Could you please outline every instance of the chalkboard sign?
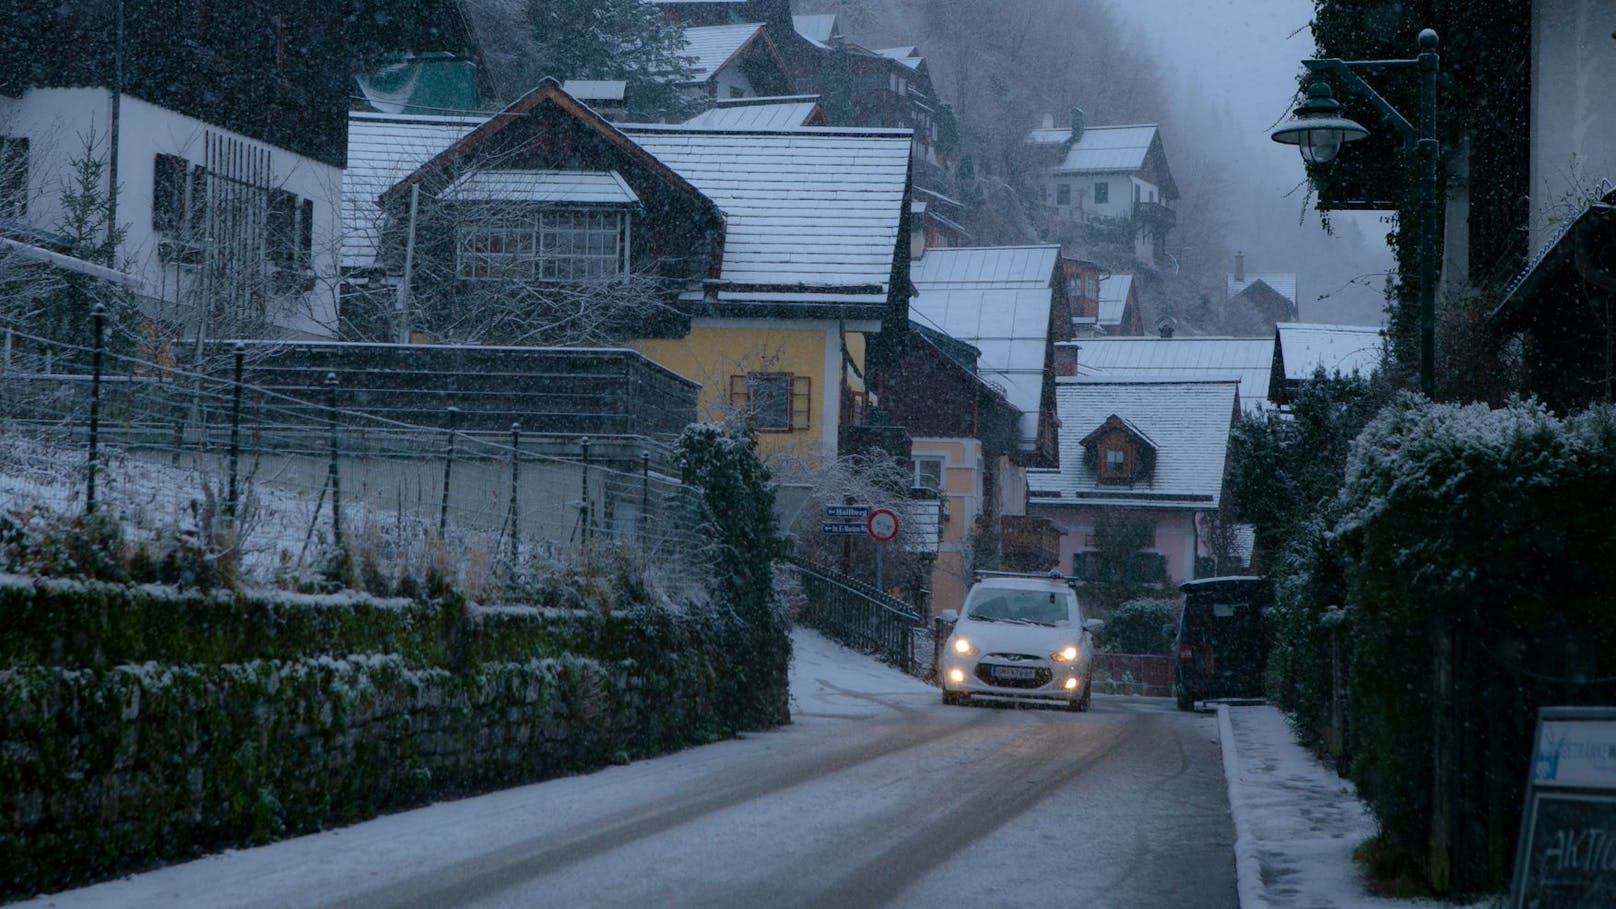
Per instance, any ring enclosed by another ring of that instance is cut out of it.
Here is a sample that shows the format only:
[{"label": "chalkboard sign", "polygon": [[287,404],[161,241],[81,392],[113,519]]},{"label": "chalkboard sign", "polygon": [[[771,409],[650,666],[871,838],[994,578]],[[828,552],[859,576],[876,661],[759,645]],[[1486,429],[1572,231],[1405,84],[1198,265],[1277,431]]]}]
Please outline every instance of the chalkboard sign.
[{"label": "chalkboard sign", "polygon": [[1540,710],[1512,885],[1511,905],[1520,909],[1608,909],[1616,906],[1616,710],[1605,708],[1555,708]]}]

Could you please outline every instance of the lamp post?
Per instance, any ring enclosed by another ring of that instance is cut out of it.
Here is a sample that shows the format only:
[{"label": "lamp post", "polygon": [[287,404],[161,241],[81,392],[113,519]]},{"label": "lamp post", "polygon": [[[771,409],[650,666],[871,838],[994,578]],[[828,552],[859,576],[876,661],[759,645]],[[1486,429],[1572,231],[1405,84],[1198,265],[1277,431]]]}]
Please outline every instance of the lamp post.
[{"label": "lamp post", "polygon": [[[1439,239],[1436,230],[1438,195],[1438,141],[1436,135],[1436,98],[1439,63],[1437,32],[1426,28],[1418,34],[1419,53],[1412,59],[1372,60],[1310,59],[1301,62],[1311,74],[1334,76],[1365,97],[1404,139],[1405,150],[1416,153],[1419,167],[1419,202],[1421,217],[1419,256],[1419,378],[1421,393],[1434,398],[1434,318]],[[1326,164],[1334,159],[1342,144],[1368,136],[1368,129],[1340,114],[1342,106],[1331,97],[1329,85],[1318,81],[1309,87],[1307,100],[1295,109],[1292,117],[1269,134],[1274,142],[1297,145],[1307,163]],[[1413,125],[1353,70],[1361,68],[1386,69],[1416,68],[1421,78],[1418,126]]]}]

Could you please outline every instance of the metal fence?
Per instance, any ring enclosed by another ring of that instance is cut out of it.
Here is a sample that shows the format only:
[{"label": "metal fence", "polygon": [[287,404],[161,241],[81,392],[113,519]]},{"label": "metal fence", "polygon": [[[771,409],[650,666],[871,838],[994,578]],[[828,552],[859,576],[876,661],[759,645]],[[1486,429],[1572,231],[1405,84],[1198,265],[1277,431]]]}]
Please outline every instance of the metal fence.
[{"label": "metal fence", "polygon": [[924,674],[925,668],[917,660],[917,639],[927,630],[918,611],[912,606],[856,579],[800,558],[791,557],[786,560],[788,567],[798,575],[806,602],[799,616],[800,622],[848,646],[871,653],[908,674]]},{"label": "metal fence", "polygon": [[344,548],[384,572],[401,575],[433,562],[472,587],[513,570],[589,557],[642,559],[662,573],[688,578],[699,575],[705,536],[699,494],[673,477],[671,450],[656,440],[623,435],[592,439],[546,433],[543,426],[513,425],[505,432],[461,431],[451,407],[438,427],[387,420],[345,401],[334,376],[327,376],[323,394],[295,397],[242,381],[244,348],[221,365],[180,367],[129,337],[108,339],[99,315],[89,344],[76,347],[9,329],[0,348],[0,508],[18,521],[40,516],[115,515],[131,543],[205,534],[228,523],[241,572],[249,582],[270,583],[310,571],[334,548]]}]

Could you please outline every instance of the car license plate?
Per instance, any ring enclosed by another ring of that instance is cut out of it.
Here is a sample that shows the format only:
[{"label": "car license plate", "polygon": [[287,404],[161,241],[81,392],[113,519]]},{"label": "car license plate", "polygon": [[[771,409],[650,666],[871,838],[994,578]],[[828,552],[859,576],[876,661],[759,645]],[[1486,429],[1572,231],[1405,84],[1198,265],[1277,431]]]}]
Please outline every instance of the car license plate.
[{"label": "car license plate", "polygon": [[1029,667],[1020,667],[993,665],[990,669],[990,674],[995,678],[1002,679],[1025,680],[1036,678],[1036,669]]}]

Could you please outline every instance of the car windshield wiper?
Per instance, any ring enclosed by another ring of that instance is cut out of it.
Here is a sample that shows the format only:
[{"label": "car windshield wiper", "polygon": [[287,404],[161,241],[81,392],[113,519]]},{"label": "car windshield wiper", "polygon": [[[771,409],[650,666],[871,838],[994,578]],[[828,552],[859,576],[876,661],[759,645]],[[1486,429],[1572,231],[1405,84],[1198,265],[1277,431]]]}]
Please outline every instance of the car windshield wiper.
[{"label": "car windshield wiper", "polygon": [[974,621],[985,622],[991,622],[1008,621],[989,616],[972,614],[967,617]]},{"label": "car windshield wiper", "polygon": [[1008,623],[1024,625],[1028,625],[1048,627],[1052,627],[1051,623],[1041,622],[1035,620],[1022,618],[1008,618],[1000,620]]}]

